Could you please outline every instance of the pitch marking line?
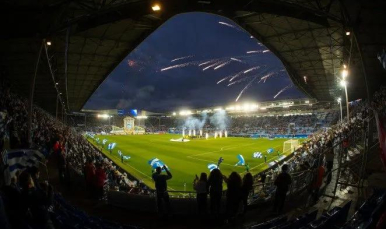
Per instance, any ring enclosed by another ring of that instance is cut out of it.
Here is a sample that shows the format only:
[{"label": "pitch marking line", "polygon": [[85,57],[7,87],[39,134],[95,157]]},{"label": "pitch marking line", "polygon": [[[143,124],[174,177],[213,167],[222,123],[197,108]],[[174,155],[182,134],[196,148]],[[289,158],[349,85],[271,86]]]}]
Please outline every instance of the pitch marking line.
[{"label": "pitch marking line", "polygon": [[208,152],[202,153],[194,155],[188,156],[186,157],[191,157],[191,158],[202,155],[213,153],[224,151],[236,148],[247,146],[257,144],[255,143],[249,143],[251,144],[238,145],[225,149],[223,148],[228,147],[230,146],[226,146],[219,149],[221,150],[219,150]]}]

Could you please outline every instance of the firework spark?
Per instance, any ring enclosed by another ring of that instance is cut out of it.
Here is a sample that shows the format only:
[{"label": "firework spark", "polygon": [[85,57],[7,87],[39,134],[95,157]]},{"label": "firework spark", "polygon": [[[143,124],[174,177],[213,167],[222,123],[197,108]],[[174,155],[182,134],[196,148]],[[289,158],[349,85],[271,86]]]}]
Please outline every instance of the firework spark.
[{"label": "firework spark", "polygon": [[210,61],[206,61],[204,62],[199,64],[198,66],[206,65],[206,64],[214,62],[216,60],[208,60]]},{"label": "firework spark", "polygon": [[202,71],[204,71],[210,68],[222,63],[224,61],[219,61],[215,62],[215,63],[208,66],[202,69]]},{"label": "firework spark", "polygon": [[231,62],[232,61],[227,61],[215,67],[214,70],[216,70],[223,67]]},{"label": "firework spark", "polygon": [[242,72],[239,72],[234,75],[232,75],[231,79],[228,81],[230,82],[234,80],[236,78],[245,73],[243,72],[245,71],[240,71]]},{"label": "firework spark", "polygon": [[255,53],[261,53],[261,51],[257,50],[253,50],[245,52],[248,54]]},{"label": "firework spark", "polygon": [[281,94],[283,92],[289,88],[290,88],[294,85],[292,84],[290,84],[288,85],[279,91],[273,98],[275,98]]},{"label": "firework spark", "polygon": [[270,52],[270,50],[263,50],[262,53]]},{"label": "firework spark", "polygon": [[253,71],[260,68],[260,66],[256,66],[258,67],[253,67],[244,71],[243,73],[245,74],[249,72]]},{"label": "firework spark", "polygon": [[176,58],[170,61],[172,62],[185,59],[193,57],[193,55],[188,55],[190,56],[187,56]]},{"label": "firework spark", "polygon": [[164,68],[163,68],[159,71],[166,71],[172,69],[186,67],[186,66],[194,64],[195,63],[189,62],[188,63],[180,64],[171,66]]},{"label": "firework spark", "polygon": [[261,79],[257,82],[260,83],[262,80],[264,84],[265,83],[267,79],[275,74],[276,73],[273,72],[269,73],[266,75],[260,78]]},{"label": "firework spark", "polygon": [[217,23],[233,28],[237,28],[235,26],[225,22],[220,21],[220,22]]},{"label": "firework spark", "polygon": [[255,76],[241,91],[235,101],[236,102],[237,102],[244,92],[244,91],[248,89],[251,84],[259,77],[257,76]]},{"label": "firework spark", "polygon": [[242,62],[240,59],[234,58],[232,56],[231,60],[239,62]]}]

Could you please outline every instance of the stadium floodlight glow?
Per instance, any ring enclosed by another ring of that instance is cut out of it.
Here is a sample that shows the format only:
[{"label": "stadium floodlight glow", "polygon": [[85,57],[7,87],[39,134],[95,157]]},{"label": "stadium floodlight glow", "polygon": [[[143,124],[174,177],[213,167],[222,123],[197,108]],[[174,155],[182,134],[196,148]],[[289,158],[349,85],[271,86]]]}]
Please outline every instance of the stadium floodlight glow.
[{"label": "stadium floodlight glow", "polygon": [[347,85],[347,81],[343,80],[342,81],[341,79],[340,84],[342,87],[346,87]]},{"label": "stadium floodlight glow", "polygon": [[102,118],[106,119],[110,117],[108,114],[98,114],[97,116],[98,118]]},{"label": "stadium floodlight glow", "polygon": [[188,110],[181,110],[179,113],[179,115],[183,116],[187,116],[192,114],[192,111]]},{"label": "stadium floodlight glow", "polygon": [[226,110],[235,110],[235,107],[233,106],[229,106],[231,107],[226,107]]},{"label": "stadium floodlight glow", "polygon": [[337,102],[340,103],[341,103],[341,98],[339,98],[341,97],[337,98]]},{"label": "stadium floodlight glow", "polygon": [[147,119],[149,117],[147,116],[138,116],[135,118],[140,119]]},{"label": "stadium floodlight glow", "polygon": [[305,102],[306,104],[310,104],[308,103],[311,101],[307,100]]},{"label": "stadium floodlight glow", "polygon": [[222,107],[217,107],[219,108],[215,108],[214,111],[218,111],[223,110]]},{"label": "stadium floodlight glow", "polygon": [[46,41],[46,44],[49,46],[53,45],[52,44],[52,42],[50,41]]},{"label": "stadium floodlight glow", "polygon": [[345,69],[343,70],[342,71],[342,78],[345,79],[348,75],[348,71]]},{"label": "stadium floodlight glow", "polygon": [[264,107],[259,108],[262,110],[266,110],[268,108]]},{"label": "stadium floodlight glow", "polygon": [[58,83],[57,81],[56,85],[60,84]]},{"label": "stadium floodlight glow", "polygon": [[172,115],[175,116],[176,116],[176,112],[173,112]]},{"label": "stadium floodlight glow", "polygon": [[352,33],[350,31],[346,31],[345,35],[346,33],[346,36],[348,36]]},{"label": "stadium floodlight glow", "polygon": [[160,5],[159,4],[155,4],[151,7],[153,11],[160,11],[161,9]]}]

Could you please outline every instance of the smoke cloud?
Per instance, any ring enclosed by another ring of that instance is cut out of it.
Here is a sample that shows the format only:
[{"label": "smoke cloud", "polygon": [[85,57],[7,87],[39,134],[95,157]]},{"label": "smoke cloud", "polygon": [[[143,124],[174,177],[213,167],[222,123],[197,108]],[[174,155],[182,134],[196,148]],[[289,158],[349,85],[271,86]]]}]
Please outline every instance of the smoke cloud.
[{"label": "smoke cloud", "polygon": [[222,131],[226,130],[230,122],[230,120],[228,116],[227,115],[225,110],[219,110],[211,116],[210,119],[209,118],[211,124],[217,129],[221,131]]},{"label": "smoke cloud", "polygon": [[190,116],[186,119],[183,125],[183,127],[189,130],[199,130],[203,129],[204,126],[206,122],[207,118],[207,113],[205,112],[201,114],[201,119]]}]

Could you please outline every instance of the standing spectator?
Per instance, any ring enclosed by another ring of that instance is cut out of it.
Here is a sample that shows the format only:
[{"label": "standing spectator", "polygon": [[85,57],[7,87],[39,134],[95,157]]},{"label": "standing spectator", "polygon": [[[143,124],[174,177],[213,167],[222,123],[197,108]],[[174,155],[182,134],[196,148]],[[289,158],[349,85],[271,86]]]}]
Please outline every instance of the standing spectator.
[{"label": "standing spectator", "polygon": [[291,176],[288,173],[288,166],[289,165],[285,164],[282,167],[282,171],[277,177],[274,183],[276,187],[275,199],[274,206],[274,211],[279,214],[280,214],[284,206],[285,201],[287,193],[289,189],[289,187],[292,182]]},{"label": "standing spectator", "polygon": [[107,177],[106,173],[105,172],[102,164],[100,162],[97,166],[95,173],[95,182],[96,194],[98,199],[102,199],[103,197],[104,191],[104,187]]},{"label": "standing spectator", "polygon": [[322,164],[321,163],[318,167],[316,163],[316,165],[313,171],[313,179],[311,185],[311,195],[315,203],[318,201],[319,197],[319,191],[321,186],[323,182],[323,178],[324,176],[325,170]]},{"label": "standing spectator", "polygon": [[262,184],[264,189],[265,183],[265,181],[267,176],[265,172],[262,172],[260,175],[260,181]]},{"label": "standing spectator", "polygon": [[64,183],[65,179],[66,169],[66,157],[64,151],[60,149],[58,152],[58,167],[59,179],[61,183]]},{"label": "standing spectator", "polygon": [[212,214],[217,217],[220,214],[221,200],[223,188],[223,176],[220,170],[218,169],[213,169],[210,174],[209,176],[208,183],[210,198],[210,206],[211,214]]},{"label": "standing spectator", "polygon": [[94,196],[94,191],[93,193],[94,187],[94,179],[96,171],[95,172],[95,167],[93,163],[91,158],[88,158],[86,163],[85,166],[84,170],[86,183],[86,187],[88,192],[90,196]]},{"label": "standing spectator", "polygon": [[[166,207],[166,213],[169,214],[171,213],[171,209],[169,197],[167,190],[167,183],[166,181],[172,178],[172,175],[165,165],[161,168],[162,167],[157,167],[155,173],[153,173],[152,177],[155,183],[156,190],[157,204],[159,214],[162,214],[163,210],[163,203],[165,203]],[[168,175],[161,174],[162,170],[163,168],[167,174]]]},{"label": "standing spectator", "polygon": [[253,187],[253,176],[249,172],[245,174],[243,178],[243,181],[241,189],[242,194],[243,212],[243,214],[245,214],[247,209],[247,202],[249,194],[251,191]]},{"label": "standing spectator", "polygon": [[325,155],[326,165],[327,171],[326,171],[328,174],[326,183],[329,184],[330,184],[332,177],[332,173],[334,157],[334,154],[332,140],[329,140],[326,146],[327,147],[327,151]]},{"label": "standing spectator", "polygon": [[208,183],[207,174],[202,172],[199,179],[197,175],[194,181],[194,190],[196,190],[197,196],[198,212],[201,216],[206,214],[207,210],[207,201],[208,187]]},{"label": "standing spectator", "polygon": [[237,214],[241,200],[241,194],[242,180],[240,175],[236,172],[232,172],[229,177],[228,179],[224,175],[224,179],[227,184],[227,188],[226,197],[227,197],[226,201],[226,205],[227,213],[229,218],[234,218]]},{"label": "standing spectator", "polygon": [[40,189],[40,185],[39,181],[40,173],[39,169],[36,167],[34,166],[30,168],[29,171],[29,172],[34,183],[36,188]]}]

